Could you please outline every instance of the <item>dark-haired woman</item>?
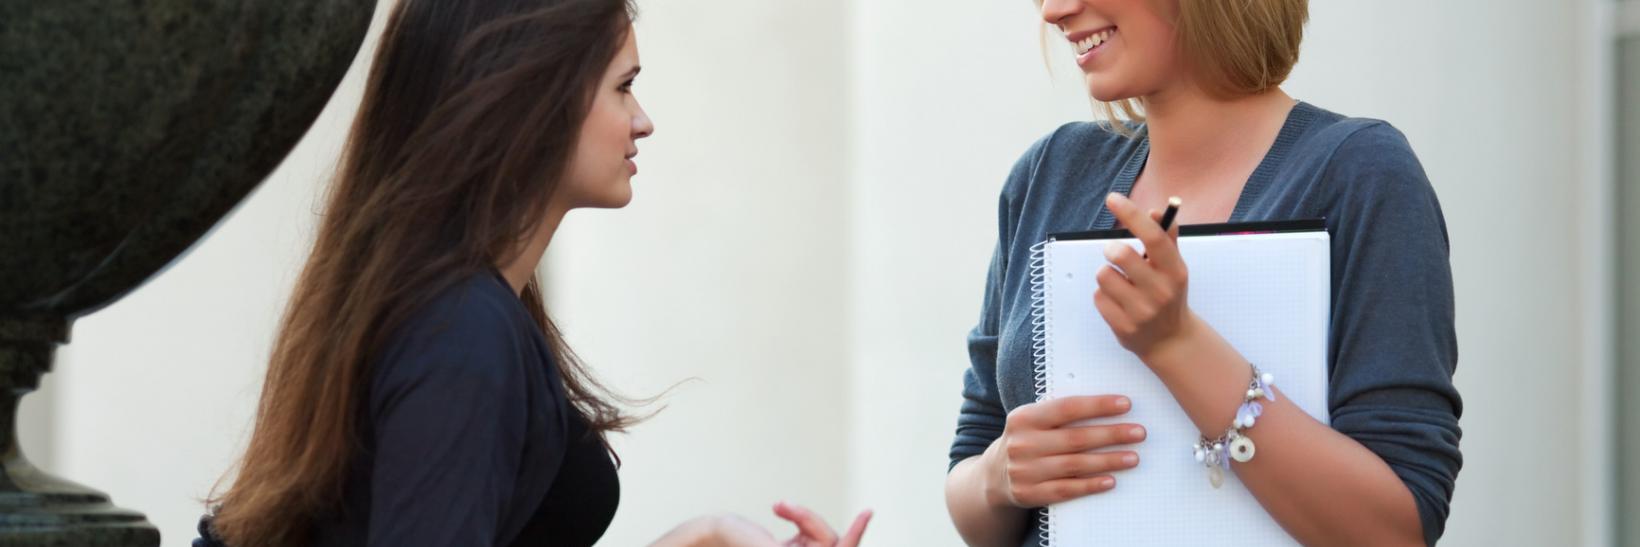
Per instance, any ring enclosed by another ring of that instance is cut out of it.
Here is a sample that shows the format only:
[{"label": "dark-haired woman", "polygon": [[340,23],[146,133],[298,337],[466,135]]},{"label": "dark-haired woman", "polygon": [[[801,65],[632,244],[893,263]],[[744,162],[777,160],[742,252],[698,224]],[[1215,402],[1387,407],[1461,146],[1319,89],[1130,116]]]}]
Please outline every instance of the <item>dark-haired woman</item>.
[{"label": "dark-haired woman", "polygon": [[[630,201],[636,142],[654,130],[630,89],[639,67],[627,0],[400,0],[386,26],[312,252],[291,298],[271,357],[251,439],[229,488],[209,500],[214,513],[202,519],[196,545],[267,546],[304,545],[591,545],[605,532],[619,500],[616,466],[604,437],[634,423],[575,358],[545,312],[534,271],[562,218],[571,208],[620,208]],[[657,541],[657,545],[781,545],[768,532],[734,516],[707,516],[685,522]],[[780,503],[774,511],[800,528],[787,545],[857,545],[870,513],[862,513],[841,540],[819,517],[800,507]]]}]

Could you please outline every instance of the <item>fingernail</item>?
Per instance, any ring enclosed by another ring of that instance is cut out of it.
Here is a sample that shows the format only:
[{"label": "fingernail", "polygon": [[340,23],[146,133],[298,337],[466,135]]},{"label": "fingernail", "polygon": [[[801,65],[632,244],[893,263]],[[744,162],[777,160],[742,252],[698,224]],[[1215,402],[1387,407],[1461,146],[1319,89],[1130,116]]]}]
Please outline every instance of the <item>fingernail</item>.
[{"label": "fingernail", "polygon": [[1116,407],[1120,410],[1127,410],[1131,405],[1131,401],[1127,398],[1119,398],[1115,403]]},{"label": "fingernail", "polygon": [[1138,459],[1135,454],[1126,454],[1121,458],[1122,464],[1129,466],[1133,466],[1137,464]]},{"label": "fingernail", "polygon": [[1109,488],[1113,487],[1114,483],[1114,479],[1108,477],[1100,480],[1100,486],[1104,488]]},{"label": "fingernail", "polygon": [[1145,435],[1145,429],[1137,426],[1130,429],[1130,435],[1135,439],[1143,439]]}]

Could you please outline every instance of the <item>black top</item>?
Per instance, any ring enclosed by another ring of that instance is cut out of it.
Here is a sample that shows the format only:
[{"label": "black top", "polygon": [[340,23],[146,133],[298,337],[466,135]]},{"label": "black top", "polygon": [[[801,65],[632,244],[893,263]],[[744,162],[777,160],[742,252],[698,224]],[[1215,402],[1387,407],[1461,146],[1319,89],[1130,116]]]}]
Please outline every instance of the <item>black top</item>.
[{"label": "black top", "polygon": [[[396,331],[372,372],[367,405],[360,417],[361,448],[348,472],[341,509],[315,523],[314,545],[470,546],[475,545],[592,545],[605,532],[619,501],[619,481],[609,453],[569,402],[546,341],[516,294],[495,272],[489,270],[444,291]],[[194,546],[221,545],[206,533]],[[201,531],[208,531],[208,520],[201,520]]]}]

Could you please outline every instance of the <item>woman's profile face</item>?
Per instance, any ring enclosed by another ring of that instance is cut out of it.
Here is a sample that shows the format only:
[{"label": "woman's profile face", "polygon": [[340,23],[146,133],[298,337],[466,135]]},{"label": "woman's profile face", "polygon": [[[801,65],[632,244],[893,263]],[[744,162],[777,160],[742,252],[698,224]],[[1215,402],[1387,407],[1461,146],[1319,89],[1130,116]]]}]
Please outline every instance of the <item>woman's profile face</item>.
[{"label": "woman's profile face", "polygon": [[1177,11],[1177,0],[1040,0],[1042,20],[1058,29],[1057,37],[1070,47],[1078,65],[1084,74],[1089,92],[1095,99],[1107,102],[1149,95],[1170,87],[1183,75],[1176,53],[1174,28],[1170,22]]},{"label": "woman's profile face", "polygon": [[655,129],[631,90],[639,69],[639,61],[634,31],[630,26],[626,33],[626,40],[605,71],[594,93],[592,104],[580,131],[579,141],[568,170],[568,176],[561,189],[570,207],[589,207],[616,208],[625,206],[632,198],[631,178],[638,171],[633,157],[637,154],[636,140],[649,136]]}]

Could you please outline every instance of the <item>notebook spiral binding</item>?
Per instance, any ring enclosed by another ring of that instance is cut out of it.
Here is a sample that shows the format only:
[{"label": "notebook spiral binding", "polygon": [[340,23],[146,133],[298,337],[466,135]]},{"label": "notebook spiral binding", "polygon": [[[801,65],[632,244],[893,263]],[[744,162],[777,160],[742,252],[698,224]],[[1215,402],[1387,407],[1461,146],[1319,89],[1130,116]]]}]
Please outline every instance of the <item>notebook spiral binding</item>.
[{"label": "notebook spiral binding", "polygon": [[[1048,296],[1051,289],[1050,264],[1047,248],[1053,237],[1030,246],[1029,275],[1032,302],[1031,310],[1034,381],[1036,400],[1041,401],[1048,396],[1049,382],[1051,321],[1047,308]],[[1040,508],[1038,514],[1040,546],[1048,547],[1052,544],[1049,508]]]},{"label": "notebook spiral binding", "polygon": [[1030,249],[1029,273],[1031,296],[1032,348],[1033,356],[1035,396],[1039,401],[1047,397],[1049,385],[1049,344],[1051,320],[1048,314],[1047,306],[1051,284],[1049,277],[1050,266],[1046,248],[1051,239],[1034,244]]}]

